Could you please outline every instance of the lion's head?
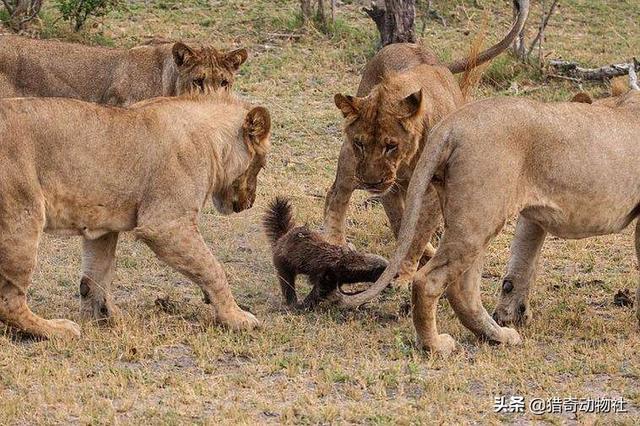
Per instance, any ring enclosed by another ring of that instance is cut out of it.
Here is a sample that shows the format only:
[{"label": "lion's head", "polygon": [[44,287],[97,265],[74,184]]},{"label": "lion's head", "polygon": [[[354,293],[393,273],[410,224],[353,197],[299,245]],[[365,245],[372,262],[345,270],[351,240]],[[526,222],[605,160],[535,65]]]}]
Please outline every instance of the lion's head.
[{"label": "lion's head", "polygon": [[242,130],[243,143],[249,156],[246,169],[226,188],[222,189],[219,193],[214,195],[214,203],[219,212],[224,214],[237,213],[252,207],[255,200],[258,175],[265,165],[270,144],[269,140],[271,123],[269,111],[263,107],[255,107],[249,111],[245,118]]},{"label": "lion's head", "polygon": [[192,48],[181,42],[176,42],[172,49],[173,58],[177,67],[178,73],[176,84],[176,95],[187,93],[208,93],[220,90],[229,91],[233,84],[235,75],[240,67],[246,60],[248,56],[246,49],[240,49],[229,52],[221,52],[212,47]]},{"label": "lion's head", "polygon": [[346,96],[341,94],[335,95],[334,101],[345,117],[344,126],[344,134],[353,151],[356,162],[356,178],[359,188],[377,194],[383,193],[391,188],[395,181],[398,169],[403,162],[409,163],[416,153],[425,127],[425,103],[422,89],[419,85],[401,78],[396,78],[385,82],[375,87],[367,97]]}]

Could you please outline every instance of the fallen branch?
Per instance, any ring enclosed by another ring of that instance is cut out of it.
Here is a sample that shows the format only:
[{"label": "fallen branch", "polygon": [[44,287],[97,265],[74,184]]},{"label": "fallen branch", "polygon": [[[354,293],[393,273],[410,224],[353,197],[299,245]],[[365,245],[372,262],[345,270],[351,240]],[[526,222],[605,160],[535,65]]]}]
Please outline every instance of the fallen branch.
[{"label": "fallen branch", "polygon": [[[629,69],[629,82],[630,86],[633,90],[637,90],[640,91],[640,87],[638,84],[638,78],[636,72],[636,66],[630,66]],[[638,64],[637,63],[634,57],[634,65]]]},{"label": "fallen branch", "polygon": [[[570,77],[581,80],[605,80],[629,74],[629,71],[631,64],[627,63],[620,63],[608,65],[597,68],[585,68],[580,66],[575,62],[563,60],[549,60],[549,66],[555,69],[557,74],[563,76]],[[640,71],[640,63],[634,57],[634,71]]]}]

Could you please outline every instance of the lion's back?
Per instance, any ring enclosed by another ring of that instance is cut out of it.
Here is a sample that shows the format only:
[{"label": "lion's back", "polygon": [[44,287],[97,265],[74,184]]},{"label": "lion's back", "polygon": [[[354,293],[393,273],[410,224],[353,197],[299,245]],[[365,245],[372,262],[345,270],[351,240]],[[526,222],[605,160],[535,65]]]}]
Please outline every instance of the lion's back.
[{"label": "lion's back", "polygon": [[438,64],[438,59],[433,52],[426,48],[417,44],[409,43],[395,43],[387,46],[383,48],[371,59],[367,63],[363,71],[361,82],[358,89],[357,96],[366,96],[376,84],[379,84],[389,73],[399,73],[420,65],[434,65]]}]

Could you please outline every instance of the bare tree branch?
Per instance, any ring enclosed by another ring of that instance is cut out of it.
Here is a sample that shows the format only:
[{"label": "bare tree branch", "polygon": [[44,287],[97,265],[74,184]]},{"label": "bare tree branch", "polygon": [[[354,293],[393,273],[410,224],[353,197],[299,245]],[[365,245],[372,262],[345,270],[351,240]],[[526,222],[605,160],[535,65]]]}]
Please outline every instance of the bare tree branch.
[{"label": "bare tree branch", "polygon": [[539,52],[540,64],[542,64],[542,54],[544,39],[544,32],[555,9],[558,3],[558,0],[554,0],[551,5],[550,9],[546,14],[544,11],[544,0],[542,4],[543,9],[543,13],[538,33],[532,42],[527,53],[527,62],[537,43],[538,44]]}]

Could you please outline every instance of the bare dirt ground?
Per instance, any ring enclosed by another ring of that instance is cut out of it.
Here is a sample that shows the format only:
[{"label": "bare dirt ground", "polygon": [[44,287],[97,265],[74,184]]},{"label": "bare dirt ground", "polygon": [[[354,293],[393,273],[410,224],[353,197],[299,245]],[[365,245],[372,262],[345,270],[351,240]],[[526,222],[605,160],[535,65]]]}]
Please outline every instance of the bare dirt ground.
[{"label": "bare dirt ground", "polygon": [[[40,31],[43,36],[116,46],[131,46],[154,37],[211,43],[225,48],[247,46],[252,53],[236,83],[239,93],[268,107],[273,116],[273,153],[261,179],[256,207],[241,214],[223,218],[211,208],[202,216],[201,229],[211,249],[223,261],[236,298],[264,321],[261,331],[236,334],[217,329],[197,287],[158,262],[146,247],[126,236],[119,245],[115,295],[123,317],[111,329],[84,322],[82,339],[72,342],[33,341],[17,335],[0,325],[0,424],[121,423],[125,424],[310,423],[524,423],[536,420],[551,423],[637,424],[640,419],[640,332],[632,308],[614,306],[613,295],[620,289],[637,287],[638,273],[630,229],[619,235],[575,241],[547,239],[532,300],[535,321],[521,331],[525,342],[521,347],[500,347],[478,342],[457,320],[444,299],[438,312],[441,329],[461,342],[462,349],[446,361],[415,349],[411,318],[397,314],[409,294],[396,294],[353,312],[329,307],[302,316],[283,309],[267,243],[259,224],[266,202],[278,193],[291,196],[300,222],[320,225],[324,195],[333,178],[341,139],[340,116],[332,101],[335,92],[355,93],[361,68],[375,50],[376,35],[373,24],[359,10],[365,2],[345,1],[338,9],[338,20],[330,36],[298,23],[298,1],[179,1],[129,2],[126,9],[109,14],[79,36],[71,33],[50,7],[46,9]],[[640,2],[634,1],[566,0],[550,22],[545,54],[598,66],[640,55]],[[39,253],[39,265],[29,297],[32,309],[45,317],[79,318],[80,239],[44,238]],[[487,14],[489,41],[495,41],[507,31],[512,12],[507,1],[483,0],[481,10],[471,1],[433,2],[447,20],[448,26],[429,20],[421,40],[446,60],[463,55]],[[526,96],[548,100],[568,100],[579,88],[572,82],[545,78],[504,55],[488,69],[476,96]],[[493,413],[494,395],[537,397],[625,397],[628,414],[543,415]],[[366,194],[358,193],[349,214],[348,237],[358,248],[390,256],[394,244],[381,207],[362,208]],[[484,273],[483,292],[487,309],[494,308],[513,230],[512,222],[491,246]],[[605,83],[583,86],[597,97],[609,91]],[[539,20],[538,4],[534,1],[529,40]],[[163,310],[154,301],[167,298],[173,305]]]}]

